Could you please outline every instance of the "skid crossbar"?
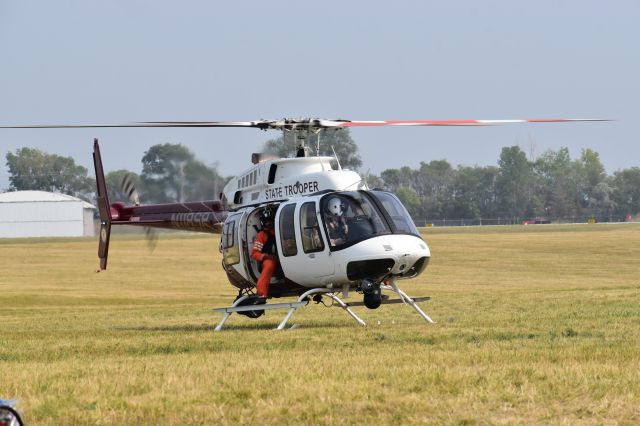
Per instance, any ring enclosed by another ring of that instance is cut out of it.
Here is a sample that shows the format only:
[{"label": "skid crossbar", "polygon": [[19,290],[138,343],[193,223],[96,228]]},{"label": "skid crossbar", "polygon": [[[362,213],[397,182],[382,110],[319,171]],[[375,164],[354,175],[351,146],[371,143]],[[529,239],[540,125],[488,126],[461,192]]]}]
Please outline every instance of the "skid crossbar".
[{"label": "skid crossbar", "polygon": [[[362,326],[366,326],[366,323],[353,312],[346,303],[345,303],[333,293],[335,292],[335,289],[323,288],[315,288],[317,289],[312,289],[304,293],[298,298],[298,303],[304,300],[308,297],[313,294],[323,294],[329,297],[337,303],[355,320]],[[284,329],[288,321],[291,317],[297,308],[296,307],[292,307],[277,328],[279,330]]]}]

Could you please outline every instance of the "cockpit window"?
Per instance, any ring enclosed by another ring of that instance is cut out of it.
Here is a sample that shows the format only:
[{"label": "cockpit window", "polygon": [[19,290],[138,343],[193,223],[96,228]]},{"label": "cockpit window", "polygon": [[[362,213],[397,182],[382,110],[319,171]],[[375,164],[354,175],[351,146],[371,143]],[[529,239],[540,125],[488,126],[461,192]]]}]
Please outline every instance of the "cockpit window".
[{"label": "cockpit window", "polygon": [[321,201],[323,219],[330,245],[334,249],[343,248],[372,237],[391,233],[391,230],[373,203],[363,193],[355,192],[340,192],[326,195]]},{"label": "cockpit window", "polygon": [[419,232],[405,208],[396,196],[390,193],[379,191],[371,191],[371,194],[376,197],[376,198],[386,212],[393,223],[393,233],[406,233],[420,236]]}]

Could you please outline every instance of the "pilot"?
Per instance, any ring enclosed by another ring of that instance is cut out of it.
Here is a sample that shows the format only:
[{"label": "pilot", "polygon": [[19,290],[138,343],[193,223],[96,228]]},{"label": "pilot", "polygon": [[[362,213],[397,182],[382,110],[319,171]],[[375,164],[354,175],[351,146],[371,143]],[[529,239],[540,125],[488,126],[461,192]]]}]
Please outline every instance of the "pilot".
[{"label": "pilot", "polygon": [[251,256],[260,263],[262,267],[260,276],[257,283],[257,291],[258,297],[267,299],[268,293],[268,287],[272,276],[278,267],[279,263],[275,238],[274,220],[272,211],[267,209],[262,212],[260,220],[261,220],[262,228],[258,234],[254,243]]},{"label": "pilot", "polygon": [[327,204],[325,217],[330,241],[333,246],[345,243],[347,239],[348,227],[344,215],[346,207],[343,201],[340,197],[334,197],[329,199]]}]

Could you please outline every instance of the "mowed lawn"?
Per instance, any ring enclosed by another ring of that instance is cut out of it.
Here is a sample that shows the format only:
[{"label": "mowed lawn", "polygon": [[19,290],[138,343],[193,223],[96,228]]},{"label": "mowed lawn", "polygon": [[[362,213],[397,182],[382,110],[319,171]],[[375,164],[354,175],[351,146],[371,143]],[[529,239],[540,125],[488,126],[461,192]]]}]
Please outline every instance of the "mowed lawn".
[{"label": "mowed lawn", "polygon": [[640,424],[640,225],[544,225],[505,227],[426,229],[424,235],[432,250],[432,261],[422,277],[399,283],[410,295],[433,297],[421,306],[439,323],[430,325],[404,305],[382,306],[379,310],[355,309],[369,325],[361,328],[340,309],[314,305],[297,311],[290,322],[299,328],[273,332],[285,312],[270,312],[256,321],[233,314],[222,333],[212,332],[220,317],[210,309],[228,305],[236,295],[220,268],[219,236],[162,235],[154,254],[149,254],[144,239],[129,235],[113,235],[108,270],[97,274],[97,242],[93,239],[0,240],[0,398],[18,398],[27,424],[426,424]]}]

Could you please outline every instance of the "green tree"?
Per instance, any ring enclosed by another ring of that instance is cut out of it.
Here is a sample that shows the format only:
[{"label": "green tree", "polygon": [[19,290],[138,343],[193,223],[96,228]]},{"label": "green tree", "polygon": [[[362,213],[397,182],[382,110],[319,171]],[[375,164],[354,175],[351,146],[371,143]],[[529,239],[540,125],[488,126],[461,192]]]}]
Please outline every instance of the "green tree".
[{"label": "green tree", "polygon": [[405,207],[414,220],[414,221],[419,218],[423,218],[422,202],[418,194],[412,189],[408,187],[401,187],[394,193],[399,199]]},{"label": "green tree", "polygon": [[[357,170],[361,167],[362,162],[358,152],[358,148],[355,142],[351,137],[349,129],[324,129],[319,134],[320,139],[319,150],[319,155],[324,156],[334,156],[334,151],[342,167],[346,169]],[[290,157],[295,155],[298,143],[295,139],[295,133],[285,132],[284,136],[266,141],[262,149],[266,153],[274,154],[283,158]],[[306,142],[307,149],[314,154],[316,154],[317,148],[317,136],[312,135]]]},{"label": "green tree", "polygon": [[8,152],[6,158],[9,171],[10,190],[38,190],[63,193],[89,200],[92,196],[95,186],[95,182],[93,178],[87,176],[88,171],[85,167],[75,164],[75,160],[70,157],[63,157],[55,154],[51,154],[32,148],[25,147],[16,150],[16,153]]},{"label": "green tree", "polygon": [[600,177],[596,178],[594,157],[597,160],[597,154],[585,151],[583,156],[580,160],[572,161],[568,149],[564,147],[556,151],[548,150],[538,159],[534,165],[537,181],[536,191],[544,198],[544,207],[545,213],[553,217],[565,217],[582,215],[587,207],[590,193],[593,189],[590,185],[589,174],[596,184]]},{"label": "green tree", "polygon": [[610,196],[613,190],[605,181],[606,177],[606,173],[604,167],[600,161],[599,154],[591,149],[582,149],[581,158],[576,161],[574,171],[576,188],[578,192],[577,196],[577,200],[581,205],[587,209],[590,215],[608,215],[611,213],[614,203]]},{"label": "green tree", "polygon": [[496,216],[496,182],[498,173],[498,169],[492,166],[486,167],[471,167],[459,166],[456,171],[453,184],[452,197],[447,216],[454,218],[487,218]]},{"label": "green tree", "polygon": [[588,201],[589,215],[609,217],[614,213],[616,204],[613,198],[614,190],[608,181],[601,181],[592,189]]},{"label": "green tree", "polygon": [[405,187],[414,188],[415,178],[416,171],[407,166],[405,166],[399,169],[386,169],[381,173],[381,177],[384,181],[385,187],[391,191],[396,191],[400,188]]},{"label": "green tree", "polygon": [[209,199],[216,199],[224,184],[225,180],[217,172],[216,167],[209,167],[195,158],[194,154],[185,147],[179,144],[168,144],[153,145],[145,154],[142,159],[143,168],[141,176],[142,190],[145,202],[176,202],[193,201]]},{"label": "green tree", "polygon": [[456,173],[448,161],[444,160],[433,160],[428,163],[424,162],[420,162],[420,167],[416,174],[414,187],[423,200],[423,208],[425,216],[429,218],[445,218],[449,207],[453,191],[453,185]]},{"label": "green tree", "polygon": [[590,188],[594,188],[605,179],[606,175],[605,169],[600,160],[598,153],[589,148],[582,150],[581,159],[584,169],[585,177]]},{"label": "green tree", "polygon": [[612,180],[613,194],[613,198],[616,204],[616,212],[621,215],[625,216],[629,214],[634,215],[640,213],[640,167],[634,167],[632,168],[615,172]]},{"label": "green tree", "polygon": [[499,214],[512,216],[523,217],[528,213],[531,178],[530,166],[525,153],[517,146],[503,147],[498,162],[499,167],[498,174],[496,179],[497,199],[499,206]]},{"label": "green tree", "polygon": [[406,166],[399,169],[388,169],[383,171],[381,176],[385,183],[385,188],[396,193],[403,189],[409,189],[418,196],[420,203],[420,208],[413,208],[411,212],[421,218],[426,217],[436,219],[445,217],[451,197],[452,186],[455,176],[455,171],[446,160],[434,160],[428,163],[421,162],[420,169],[416,170]]}]

